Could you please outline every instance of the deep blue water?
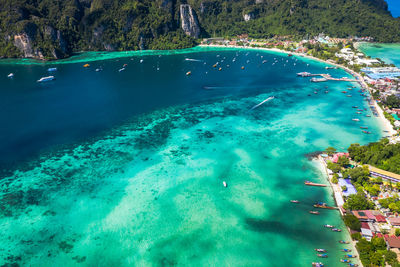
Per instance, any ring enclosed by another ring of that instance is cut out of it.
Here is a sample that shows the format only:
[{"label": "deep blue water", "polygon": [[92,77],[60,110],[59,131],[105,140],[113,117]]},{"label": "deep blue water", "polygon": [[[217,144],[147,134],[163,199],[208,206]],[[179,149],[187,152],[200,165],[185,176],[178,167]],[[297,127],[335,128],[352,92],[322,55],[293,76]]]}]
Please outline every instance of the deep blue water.
[{"label": "deep blue water", "polygon": [[388,2],[389,9],[391,12],[394,18],[395,17],[399,17],[400,15],[400,1],[398,0],[386,0],[387,4]]},{"label": "deep blue water", "polygon": [[[298,86],[304,83],[294,75],[299,71],[317,71],[313,65],[306,67],[304,63],[291,66],[264,64],[258,53],[237,52],[237,61],[232,62],[232,52],[221,52],[219,58],[214,54],[200,53],[177,55],[149,56],[141,57],[145,61],[140,64],[139,57],[112,59],[103,61],[91,62],[91,67],[87,69],[83,68],[82,63],[54,65],[50,67],[57,67],[56,80],[45,84],[40,84],[35,81],[48,74],[46,65],[16,65],[0,64],[0,125],[4,125],[0,134],[0,167],[25,160],[54,145],[63,145],[91,137],[136,115],[151,111],[161,107],[198,102],[232,95],[255,94],[267,91],[272,88],[283,86]],[[230,58],[221,63],[222,71],[212,68],[213,63],[223,60],[224,55]],[[271,62],[276,55],[265,53],[264,58]],[[186,61],[185,58],[200,58],[202,61]],[[117,72],[124,64],[129,64],[125,71]],[[16,76],[12,79],[5,77],[11,72]],[[94,72],[97,67],[103,67],[103,72]],[[191,76],[185,75],[188,70],[193,71]],[[241,71],[241,65],[247,68]]]}]

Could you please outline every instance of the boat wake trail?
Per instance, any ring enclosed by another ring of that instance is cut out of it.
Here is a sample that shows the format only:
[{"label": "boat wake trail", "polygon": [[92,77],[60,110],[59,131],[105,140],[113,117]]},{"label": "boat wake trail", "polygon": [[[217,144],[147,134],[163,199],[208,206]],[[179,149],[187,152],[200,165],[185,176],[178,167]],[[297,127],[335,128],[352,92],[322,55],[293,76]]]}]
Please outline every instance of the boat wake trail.
[{"label": "boat wake trail", "polygon": [[185,61],[189,61],[198,62],[203,62],[203,60],[193,59],[189,58],[185,58]]},{"label": "boat wake trail", "polygon": [[270,97],[269,97],[258,104],[252,107],[251,110],[253,110],[257,108],[267,102],[275,98],[274,96]]}]

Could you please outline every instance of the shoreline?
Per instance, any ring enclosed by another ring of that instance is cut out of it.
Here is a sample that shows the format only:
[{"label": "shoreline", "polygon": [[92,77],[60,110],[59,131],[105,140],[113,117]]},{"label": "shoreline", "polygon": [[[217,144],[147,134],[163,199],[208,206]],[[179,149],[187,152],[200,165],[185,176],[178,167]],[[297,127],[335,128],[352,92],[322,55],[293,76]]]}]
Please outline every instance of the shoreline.
[{"label": "shoreline", "polygon": [[213,47],[243,49],[249,49],[269,51],[287,54],[289,53],[296,56],[313,60],[318,61],[322,63],[331,65],[342,69],[357,79],[361,87],[367,90],[371,96],[373,100],[374,107],[377,109],[378,113],[379,122],[382,131],[388,131],[388,135],[393,136],[391,135],[397,134],[392,125],[385,117],[382,110],[373,97],[368,85],[360,74],[350,69],[345,66],[332,62],[323,60],[309,55],[300,53],[283,50],[275,48],[251,47],[245,47],[229,45],[199,45],[199,47]]},{"label": "shoreline", "polygon": [[[341,190],[340,186],[337,184],[333,184],[331,181],[331,175],[329,175],[327,166],[325,160],[320,156],[322,155],[318,155],[315,159],[316,162],[322,167],[324,178],[328,180],[330,186],[329,186],[332,191],[332,195],[337,206],[338,206],[340,215],[343,222],[344,223],[343,218],[342,209],[341,211],[342,206],[340,202],[343,201]],[[360,258],[356,245],[357,242],[352,239],[350,229],[345,224],[346,230],[347,228],[347,233],[350,238],[350,242],[352,251],[352,254],[356,255],[359,266],[363,266],[362,262],[361,262]]]}]

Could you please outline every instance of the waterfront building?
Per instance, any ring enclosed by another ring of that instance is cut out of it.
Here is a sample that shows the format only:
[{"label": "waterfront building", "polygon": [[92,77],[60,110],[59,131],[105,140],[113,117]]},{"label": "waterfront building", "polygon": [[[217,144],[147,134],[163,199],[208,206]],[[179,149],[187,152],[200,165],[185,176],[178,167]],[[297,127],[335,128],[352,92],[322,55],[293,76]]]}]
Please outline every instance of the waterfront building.
[{"label": "waterfront building", "polygon": [[390,172],[374,167],[370,165],[369,164],[369,168],[371,176],[376,177],[380,177],[383,179],[388,180],[394,182],[400,182],[400,175]]}]

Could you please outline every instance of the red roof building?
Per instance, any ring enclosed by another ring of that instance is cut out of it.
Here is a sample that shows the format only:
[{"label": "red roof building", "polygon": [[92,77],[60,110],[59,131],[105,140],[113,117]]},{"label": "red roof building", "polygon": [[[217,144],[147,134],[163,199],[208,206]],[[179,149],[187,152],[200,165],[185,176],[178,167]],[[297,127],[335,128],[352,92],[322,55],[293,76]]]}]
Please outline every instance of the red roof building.
[{"label": "red roof building", "polygon": [[376,221],[379,223],[386,223],[387,222],[385,217],[382,215],[375,215]]}]

